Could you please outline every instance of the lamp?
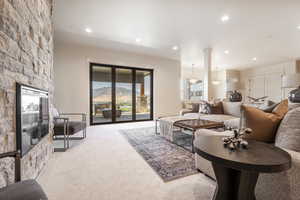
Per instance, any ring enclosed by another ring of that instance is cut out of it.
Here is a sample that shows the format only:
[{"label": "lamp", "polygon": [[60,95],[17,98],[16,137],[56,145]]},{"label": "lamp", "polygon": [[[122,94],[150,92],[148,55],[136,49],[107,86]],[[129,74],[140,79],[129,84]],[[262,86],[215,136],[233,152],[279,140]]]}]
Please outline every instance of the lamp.
[{"label": "lamp", "polygon": [[189,80],[190,82],[190,83],[194,84],[198,82],[198,80],[193,78]]},{"label": "lamp", "polygon": [[298,88],[296,89],[291,91],[288,96],[289,100],[293,103],[300,103],[300,73],[295,73],[297,74],[292,74],[284,75],[282,78],[282,88]]},{"label": "lamp", "polygon": [[212,84],[215,85],[219,85],[220,83],[220,81],[219,80],[216,80],[212,81]]},{"label": "lamp", "polygon": [[240,89],[239,88],[239,84],[237,80],[236,82],[236,79],[232,80],[228,80],[227,83],[226,88],[227,92],[229,92],[230,93],[229,98],[230,102],[241,102],[242,100],[242,94],[236,90]]}]

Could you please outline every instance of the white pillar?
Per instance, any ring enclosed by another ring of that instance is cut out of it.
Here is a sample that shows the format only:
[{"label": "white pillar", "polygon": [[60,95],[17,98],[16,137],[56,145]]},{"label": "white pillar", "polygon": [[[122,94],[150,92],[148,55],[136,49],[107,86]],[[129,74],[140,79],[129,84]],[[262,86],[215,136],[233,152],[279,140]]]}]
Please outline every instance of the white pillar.
[{"label": "white pillar", "polygon": [[210,48],[206,48],[203,50],[204,64],[204,71],[203,90],[203,94],[204,100],[208,100],[212,98],[211,92],[212,94],[211,87],[211,74],[212,56],[212,49]]}]

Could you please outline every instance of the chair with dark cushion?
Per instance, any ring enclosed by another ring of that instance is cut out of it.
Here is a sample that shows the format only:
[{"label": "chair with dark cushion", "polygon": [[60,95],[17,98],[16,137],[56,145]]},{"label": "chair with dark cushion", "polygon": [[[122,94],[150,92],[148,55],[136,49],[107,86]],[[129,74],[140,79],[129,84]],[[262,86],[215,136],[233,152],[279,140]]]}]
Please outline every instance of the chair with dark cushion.
[{"label": "chair with dark cushion", "polygon": [[1,154],[0,155],[0,159],[8,157],[15,157],[15,179],[16,183],[15,183],[3,188],[0,188],[0,199],[7,200],[46,200],[48,199],[46,195],[40,185],[34,180],[27,180],[19,182],[21,178],[20,173],[20,154],[17,150],[16,152],[12,152]]},{"label": "chair with dark cushion", "polygon": [[[55,108],[54,110],[53,108],[54,122],[54,129],[53,140],[64,140],[64,147],[62,148],[54,148],[54,151],[58,152],[65,151],[69,148],[69,144],[70,140],[80,140],[86,138],[86,126],[87,128],[86,114],[82,113],[58,113]],[[80,116],[82,120],[78,121],[71,121],[70,118],[75,116]],[[82,136],[80,137],[76,136],[78,137],[72,136],[75,134],[79,132],[82,131]]]}]

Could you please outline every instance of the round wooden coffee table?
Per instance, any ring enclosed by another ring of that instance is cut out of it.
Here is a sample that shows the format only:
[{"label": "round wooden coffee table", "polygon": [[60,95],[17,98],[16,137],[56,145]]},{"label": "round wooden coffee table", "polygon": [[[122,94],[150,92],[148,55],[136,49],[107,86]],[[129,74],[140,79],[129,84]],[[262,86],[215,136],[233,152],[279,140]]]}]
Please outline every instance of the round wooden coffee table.
[{"label": "round wooden coffee table", "polygon": [[274,173],[288,170],[291,166],[291,156],[285,151],[273,145],[251,140],[248,140],[249,145],[247,149],[239,149],[231,152],[229,149],[224,147],[222,140],[222,136],[198,136],[194,143],[196,153],[206,159],[212,162],[213,167],[217,181],[217,187],[213,199],[216,200],[255,200],[255,188],[259,174],[260,173]]}]

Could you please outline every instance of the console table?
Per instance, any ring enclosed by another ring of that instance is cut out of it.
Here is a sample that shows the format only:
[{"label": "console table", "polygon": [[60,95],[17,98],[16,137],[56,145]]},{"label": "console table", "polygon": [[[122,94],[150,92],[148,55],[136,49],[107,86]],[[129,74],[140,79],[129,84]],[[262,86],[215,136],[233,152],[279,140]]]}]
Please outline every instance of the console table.
[{"label": "console table", "polygon": [[273,145],[252,140],[248,140],[249,145],[247,149],[239,149],[231,152],[229,149],[224,147],[222,140],[222,136],[198,136],[194,143],[196,153],[206,159],[212,162],[212,164],[217,180],[217,187],[214,195],[213,200],[255,200],[255,187],[260,173],[274,173],[288,170],[291,166],[291,156],[285,151]]}]

